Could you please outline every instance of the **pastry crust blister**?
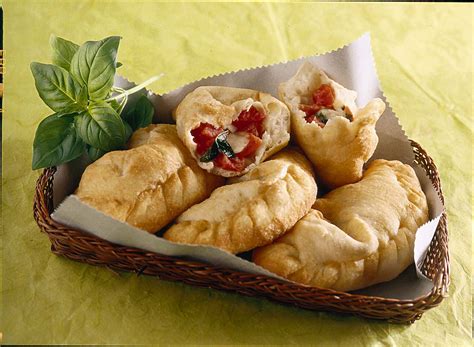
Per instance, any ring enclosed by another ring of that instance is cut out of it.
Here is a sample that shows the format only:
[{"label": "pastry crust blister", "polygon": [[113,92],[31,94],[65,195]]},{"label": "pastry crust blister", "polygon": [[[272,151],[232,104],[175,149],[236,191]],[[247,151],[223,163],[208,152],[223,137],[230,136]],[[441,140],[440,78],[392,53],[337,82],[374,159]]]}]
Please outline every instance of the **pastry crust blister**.
[{"label": "pastry crust blister", "polygon": [[416,230],[429,220],[427,202],[413,169],[409,166],[396,161],[375,160],[369,166],[360,182],[344,186],[334,190],[315,202],[313,210],[298,222],[293,229],[272,244],[255,250],[253,254],[253,262],[273,272],[291,280],[309,285],[344,291],[354,290],[394,279],[413,262],[413,250]]},{"label": "pastry crust blister", "polygon": [[[355,105],[356,92],[347,89],[329,79],[325,73],[308,62],[301,66],[296,75],[286,82],[279,85],[279,96],[290,108],[292,133],[295,137],[296,141],[313,164],[316,170],[317,177],[330,188],[334,188],[347,184],[357,182],[362,176],[364,163],[372,156],[378,143],[378,139],[375,128],[375,124],[385,109],[385,103],[380,99],[375,99],[371,101],[364,107],[360,109]],[[324,83],[331,85],[335,93],[334,108],[339,109],[348,108],[353,116],[353,122],[344,117],[335,117],[329,120],[323,129],[315,123],[308,123],[305,119],[305,113],[300,109],[300,105],[310,102],[312,92]]]},{"label": "pastry crust blister", "polygon": [[[263,161],[287,145],[290,138],[290,115],[287,106],[279,100],[268,94],[253,90],[237,88],[213,86],[203,86],[196,89],[185,97],[174,112],[174,116],[176,120],[178,135],[196,160],[200,167],[212,173],[225,177],[229,177],[244,174]],[[265,132],[262,138],[262,144],[255,154],[254,162],[249,165],[241,172],[231,172],[215,166],[212,162],[201,162],[196,153],[196,145],[190,132],[202,123],[208,123],[221,128],[226,128],[237,118],[240,112],[253,106],[263,111],[266,116],[264,123]]]},{"label": "pastry crust blister", "polygon": [[164,235],[167,240],[182,243],[189,243],[216,246],[234,254],[250,250],[270,243],[289,229],[302,217],[309,211],[316,198],[317,189],[310,163],[299,153],[293,150],[284,150],[265,162],[261,164],[249,173],[230,182],[231,184],[216,189],[208,199],[184,212]]},{"label": "pastry crust blister", "polygon": [[156,232],[172,221],[189,207],[207,198],[215,188],[224,183],[222,178],[212,175],[199,168],[177,136],[175,125],[151,125],[134,133],[129,144],[131,149],[127,150],[110,152],[87,167],[82,177],[78,188],[75,193],[81,201],[116,219],[152,233]]}]

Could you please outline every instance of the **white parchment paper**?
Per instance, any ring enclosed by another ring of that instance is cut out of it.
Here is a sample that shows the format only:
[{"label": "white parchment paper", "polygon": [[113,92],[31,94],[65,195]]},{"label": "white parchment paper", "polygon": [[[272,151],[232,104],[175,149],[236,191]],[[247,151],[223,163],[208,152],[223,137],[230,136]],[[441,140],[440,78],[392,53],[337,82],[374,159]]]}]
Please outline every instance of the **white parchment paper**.
[{"label": "white parchment paper", "polygon": [[[284,63],[233,72],[206,78],[189,84],[163,95],[159,95],[143,90],[155,106],[155,122],[172,123],[171,113],[187,93],[202,85],[219,85],[253,89],[263,91],[278,97],[277,89],[279,84],[293,76],[303,61],[308,60],[322,69],[333,79],[344,86],[358,92],[357,105],[362,106],[377,96],[386,102],[387,108],[375,127],[379,137],[379,143],[371,161],[378,158],[397,160],[410,165],[414,168],[428,200],[430,215],[430,221],[417,230],[414,253],[415,264],[394,280],[357,291],[364,294],[399,299],[414,299],[429,292],[433,284],[421,274],[420,269],[444,208],[435,190],[423,169],[414,164],[414,155],[409,141],[381,90],[376,71],[370,44],[370,36],[365,34],[354,42],[337,50],[322,55],[307,57]],[[187,257],[219,266],[256,274],[263,274],[271,277],[280,278],[276,275],[242,258],[213,247],[176,244],[111,218],[82,203],[74,195],[68,196],[75,190],[87,162],[82,159],[69,164],[61,166],[56,174],[54,184],[54,201],[57,208],[51,217],[58,222],[88,232],[111,242],[126,246],[130,246],[165,255]],[[125,88],[132,87],[132,83],[121,77],[116,77],[116,85]]]}]

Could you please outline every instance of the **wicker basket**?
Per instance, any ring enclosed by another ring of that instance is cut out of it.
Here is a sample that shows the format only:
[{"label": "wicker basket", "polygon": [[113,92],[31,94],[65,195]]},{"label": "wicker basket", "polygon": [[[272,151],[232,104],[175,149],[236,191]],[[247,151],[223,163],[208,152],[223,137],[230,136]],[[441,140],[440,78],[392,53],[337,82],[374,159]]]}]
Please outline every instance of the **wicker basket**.
[{"label": "wicker basket", "polygon": [[[42,231],[47,234],[52,244],[51,249],[53,253],[78,261],[94,265],[104,266],[113,270],[134,272],[140,274],[155,276],[167,280],[175,280],[194,285],[236,292],[250,296],[258,296],[312,310],[332,311],[400,323],[412,323],[421,317],[424,312],[438,305],[446,297],[449,283],[449,263],[447,221],[444,211],[434,237],[429,247],[426,259],[422,267],[422,272],[434,282],[434,287],[430,293],[415,300],[400,300],[353,294],[289,283],[262,275],[249,274],[181,258],[160,255],[134,248],[116,245],[91,235],[64,226],[51,219],[50,215],[53,209],[53,178],[56,168],[49,168],[44,170],[37,182],[34,203],[34,217]],[[416,160],[426,171],[444,204],[440,182],[436,166],[420,145],[411,141]]]}]

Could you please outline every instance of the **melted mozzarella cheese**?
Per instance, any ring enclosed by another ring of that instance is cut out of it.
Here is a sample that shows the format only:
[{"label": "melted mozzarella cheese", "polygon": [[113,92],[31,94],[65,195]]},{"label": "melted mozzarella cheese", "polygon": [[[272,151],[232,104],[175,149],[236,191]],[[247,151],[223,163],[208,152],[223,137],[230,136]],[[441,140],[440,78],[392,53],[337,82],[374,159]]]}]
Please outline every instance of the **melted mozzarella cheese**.
[{"label": "melted mozzarella cheese", "polygon": [[319,113],[323,114],[328,120],[334,118],[338,116],[345,117],[346,117],[346,114],[342,111],[327,109],[322,109]]},{"label": "melted mozzarella cheese", "polygon": [[238,132],[234,133],[230,133],[227,137],[227,141],[232,148],[234,152],[234,153],[238,153],[242,151],[247,145],[249,141],[247,134],[248,133],[242,132]]},{"label": "melted mozzarella cheese", "polygon": [[247,98],[249,99],[240,100],[235,102],[230,105],[233,106],[235,110],[235,116],[232,118],[234,119],[238,118],[241,112],[245,110],[249,110],[252,106],[256,108],[261,113],[265,114],[265,109],[263,105],[260,101],[256,101],[251,98]]},{"label": "melted mozzarella cheese", "polygon": [[350,112],[354,115],[358,109],[355,103],[357,96],[357,92],[346,88],[334,81],[329,78],[325,73],[321,71],[321,84],[329,84],[333,89],[335,94],[335,98],[333,104],[334,109],[343,111],[345,107],[349,108]]}]

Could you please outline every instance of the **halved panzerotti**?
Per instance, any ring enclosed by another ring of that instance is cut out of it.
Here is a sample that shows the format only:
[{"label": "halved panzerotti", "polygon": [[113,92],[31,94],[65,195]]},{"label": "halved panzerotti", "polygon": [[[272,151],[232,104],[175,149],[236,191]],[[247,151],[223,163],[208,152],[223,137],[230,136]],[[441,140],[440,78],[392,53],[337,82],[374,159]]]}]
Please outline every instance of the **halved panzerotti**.
[{"label": "halved panzerotti", "polygon": [[287,145],[290,138],[290,113],[285,104],[268,94],[252,90],[226,87],[210,86],[205,86],[196,89],[185,97],[178,106],[175,113],[178,135],[202,168],[212,173],[226,177],[242,175],[261,162]]},{"label": "halved panzerotti", "polygon": [[303,150],[314,166],[320,182],[324,183],[328,188],[336,188],[346,184],[355,183],[361,179],[363,172],[363,165],[367,162],[374,152],[378,142],[378,138],[375,128],[376,122],[385,110],[385,103],[380,99],[376,98],[372,100],[364,107],[359,109],[355,103],[357,93],[344,87],[332,80],[321,70],[309,62],[304,62],[293,77],[279,86],[279,95],[291,111],[291,124],[292,132],[298,144]]}]

